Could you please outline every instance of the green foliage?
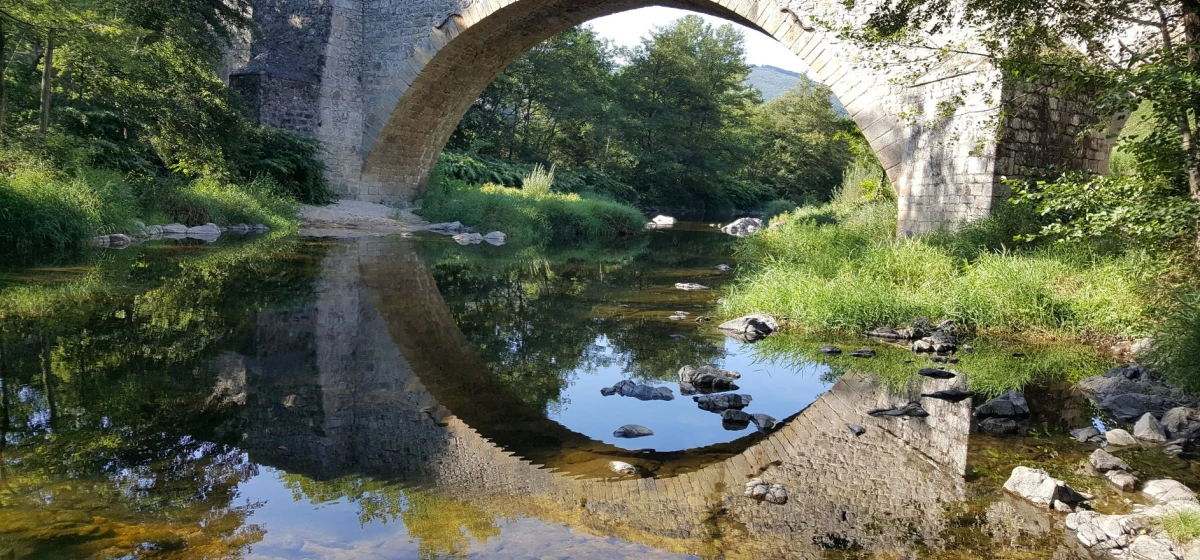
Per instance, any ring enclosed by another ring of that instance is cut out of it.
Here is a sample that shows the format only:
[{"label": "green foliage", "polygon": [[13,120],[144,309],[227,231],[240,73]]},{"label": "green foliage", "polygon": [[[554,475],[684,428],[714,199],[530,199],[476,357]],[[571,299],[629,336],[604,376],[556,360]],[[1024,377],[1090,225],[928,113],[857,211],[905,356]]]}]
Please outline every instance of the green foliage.
[{"label": "green foliage", "polygon": [[795,203],[789,200],[774,200],[764,205],[764,220],[768,222],[777,216],[794,211],[798,208]]},{"label": "green foliage", "polygon": [[1171,539],[1177,544],[1184,545],[1200,538],[1200,514],[1189,510],[1182,510],[1166,515],[1159,520],[1159,524]]},{"label": "green foliage", "polygon": [[430,221],[460,221],[480,230],[505,232],[514,241],[527,244],[543,245],[551,243],[608,240],[637,233],[643,229],[646,219],[641,213],[632,207],[607,200],[584,198],[575,194],[539,193],[493,185],[478,187],[460,181],[441,178],[435,180],[425,195],[420,215]]},{"label": "green foliage", "polygon": [[[893,240],[895,208],[888,203],[872,202],[849,208],[802,209],[790,215],[784,224],[743,242],[743,256],[762,264],[733,289],[723,309],[726,314],[765,312],[789,316],[794,324],[808,330],[863,330],[878,326],[905,324],[917,317],[948,318],[983,330],[1039,333],[1134,335],[1145,333],[1150,326],[1146,296],[1151,284],[1145,257],[1138,254],[1105,256],[1085,246],[1040,248],[1019,252],[995,252],[981,246],[967,258],[960,256],[977,243],[978,235],[969,233],[966,240],[948,240],[951,234],[943,233],[931,238]],[[976,231],[1005,228],[987,225]]]},{"label": "green foliage", "polygon": [[832,92],[827,87],[804,80],[801,84],[781,97],[760,107],[755,114],[754,131],[758,145],[754,152],[753,163],[746,166],[746,173],[754,179],[772,187],[778,197],[799,201],[823,202],[830,199],[834,190],[842,181],[843,172],[854,158],[849,142],[842,133],[845,127],[829,101]]},{"label": "green foliage", "polygon": [[1168,379],[1190,391],[1200,392],[1200,296],[1193,294],[1183,299],[1154,334],[1153,343],[1144,360],[1151,365]]},{"label": "green foliage", "polygon": [[[437,164],[438,173],[447,178],[461,181],[473,185],[488,183],[516,188],[523,187],[526,176],[532,172],[532,165],[509,162],[490,157],[447,150],[442,153]],[[637,202],[638,194],[633,188],[603,173],[588,169],[556,171],[553,178],[553,191],[563,193],[573,193],[585,196],[608,198],[624,203],[631,204]]]},{"label": "green foliage", "polygon": [[253,127],[243,137],[231,165],[234,176],[249,179],[265,178],[270,180],[263,182],[276,194],[290,198],[305,204],[323,205],[335,202],[338,198],[330,189],[324,174],[324,164],[318,159],[321,145],[315,138],[284,130],[267,127]]}]

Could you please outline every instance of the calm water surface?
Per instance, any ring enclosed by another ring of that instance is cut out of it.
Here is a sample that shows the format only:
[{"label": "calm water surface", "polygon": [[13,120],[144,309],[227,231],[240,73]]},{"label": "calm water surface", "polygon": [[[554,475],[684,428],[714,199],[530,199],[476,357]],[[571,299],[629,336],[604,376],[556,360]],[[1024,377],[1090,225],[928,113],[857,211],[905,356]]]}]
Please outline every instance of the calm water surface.
[{"label": "calm water surface", "polygon": [[[1091,450],[1067,442],[1063,430],[1091,419],[1087,409],[1052,391],[1033,394],[1055,413],[1038,419],[1045,436],[1000,440],[969,435],[969,405],[928,402],[929,420],[876,421],[862,413],[954,382],[912,381],[908,353],[882,345],[873,365],[816,358],[811,350],[828,341],[779,336],[757,346],[741,345],[694,318],[714,314],[720,289],[735,278],[715,265],[736,265],[731,239],[702,224],[686,224],[610,247],[548,251],[516,247],[460,247],[443,237],[328,240],[249,238],[215,244],[165,243],[85,255],[67,262],[0,271],[0,558],[1044,558],[1083,558],[1045,515],[996,491],[1015,463],[1033,460],[1072,464]],[[740,392],[754,396],[750,411],[782,420],[772,433],[724,429],[719,418],[678,393],[678,368],[707,364],[741,372]],[[646,402],[599,392],[622,379],[672,388],[675,400]],[[741,496],[743,483],[756,475],[784,485],[791,495],[787,505],[757,503]],[[1162,472],[1188,480],[1193,463],[1146,456]],[[1011,353],[1011,346],[981,340],[980,384],[996,353]],[[632,440],[612,437],[613,429],[628,423],[650,426],[656,435]],[[679,292],[676,282],[701,282],[713,291]],[[634,464],[637,475],[613,473],[613,459]],[[868,427],[862,438],[850,434],[846,421]]]}]

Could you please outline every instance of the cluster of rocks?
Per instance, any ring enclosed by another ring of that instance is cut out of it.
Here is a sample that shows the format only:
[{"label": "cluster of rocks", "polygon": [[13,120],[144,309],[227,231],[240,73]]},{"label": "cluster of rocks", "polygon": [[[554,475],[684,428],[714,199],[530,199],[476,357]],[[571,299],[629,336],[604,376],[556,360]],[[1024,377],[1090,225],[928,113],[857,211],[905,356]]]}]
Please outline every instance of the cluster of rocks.
[{"label": "cluster of rocks", "polygon": [[491,232],[485,235],[477,232],[472,228],[465,226],[459,221],[432,224],[425,227],[426,230],[435,233],[452,236],[453,240],[463,246],[487,243],[494,246],[501,246],[507,243],[507,234],[497,231]]},{"label": "cluster of rocks", "polygon": [[671,389],[667,387],[657,387],[645,384],[639,384],[629,380],[623,380],[612,386],[601,389],[601,393],[604,397],[615,395],[634,398],[643,401],[654,401],[658,400],[669,401],[674,400],[674,395]]},{"label": "cluster of rocks", "polygon": [[122,234],[116,234],[97,236],[90,240],[90,246],[103,248],[122,249],[141,242],[162,239],[196,239],[211,243],[217,241],[223,233],[240,234],[257,234],[269,232],[269,228],[262,224],[239,224],[225,227],[212,223],[190,227],[180,224],[154,225],[148,226],[141,222],[135,222],[132,235]]},{"label": "cluster of rocks", "polygon": [[741,218],[731,223],[720,228],[724,233],[738,237],[744,237],[752,235],[764,229],[764,224],[762,220],[757,218]]},{"label": "cluster of rocks", "polygon": [[733,382],[741,377],[737,372],[718,369],[707,364],[698,367],[686,366],[679,370],[678,377],[681,394],[694,395],[693,400],[700,409],[721,415],[723,427],[728,430],[739,431],[746,429],[752,423],[761,431],[765,432],[775,428],[777,419],[765,414],[750,414],[742,411],[753,402],[752,395],[728,393],[738,390],[738,386]]},{"label": "cluster of rocks", "polygon": [[958,341],[953,332],[954,324],[952,320],[947,320],[934,326],[926,319],[917,319],[912,326],[903,328],[880,327],[864,333],[867,337],[890,342],[910,342],[912,351],[922,354],[936,354],[942,356],[952,354],[959,349]]},{"label": "cluster of rocks", "polygon": [[1022,425],[1030,416],[1030,409],[1023,393],[1016,391],[1009,391],[981,405],[974,410],[973,415],[977,422],[978,431],[993,435],[1008,435],[1018,433]]},{"label": "cluster of rocks", "polygon": [[1175,543],[1163,528],[1162,520],[1171,516],[1184,515],[1200,515],[1200,506],[1195,493],[1179,482],[1168,479],[1148,481],[1141,492],[1150,505],[1135,505],[1132,513],[1120,515],[1106,515],[1090,510],[1082,510],[1068,515],[1065,524],[1068,529],[1075,532],[1076,537],[1095,557],[1116,560],[1180,560],[1200,557],[1200,541],[1183,544]]},{"label": "cluster of rocks", "polygon": [[762,478],[755,478],[746,483],[744,492],[744,496],[758,501],[764,501],[773,504],[779,505],[786,504],[788,500],[788,493],[782,485],[766,483]]},{"label": "cluster of rocks", "polygon": [[707,394],[717,392],[736,391],[739,387],[733,382],[740,378],[740,374],[733,371],[721,370],[709,365],[703,365],[698,367],[688,366],[681,368],[677,374],[680,388],[680,393],[684,395],[693,395],[699,393]]},{"label": "cluster of rocks", "polygon": [[1184,447],[1200,438],[1200,410],[1196,399],[1158,379],[1152,371],[1138,364],[1125,364],[1111,369],[1103,375],[1086,379],[1077,384],[1077,389],[1089,398],[1099,410],[1120,421],[1133,423],[1132,433],[1122,428],[1110,430],[1102,435],[1096,427],[1079,428],[1070,432],[1079,441],[1085,443],[1106,443],[1116,446],[1161,446],[1165,453],[1178,456],[1184,451]]},{"label": "cluster of rocks", "polygon": [[1137,484],[1137,477],[1126,462],[1103,449],[1097,449],[1088,457],[1088,462],[1093,472],[1097,475],[1105,477],[1113,487],[1123,492],[1132,492]]}]

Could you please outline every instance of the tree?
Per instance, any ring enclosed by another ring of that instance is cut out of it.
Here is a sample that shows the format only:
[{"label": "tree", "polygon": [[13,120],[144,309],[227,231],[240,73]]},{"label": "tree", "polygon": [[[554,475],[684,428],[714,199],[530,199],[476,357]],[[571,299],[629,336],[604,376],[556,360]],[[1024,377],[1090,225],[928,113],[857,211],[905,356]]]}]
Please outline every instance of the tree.
[{"label": "tree", "polygon": [[798,86],[779,98],[758,108],[754,116],[754,127],[756,138],[755,156],[747,162],[745,174],[750,178],[771,186],[779,198],[786,198],[796,202],[828,200],[837,186],[841,183],[843,171],[854,158],[849,141],[842,132],[846,127],[830,102],[831,92],[828,87],[803,79]]}]

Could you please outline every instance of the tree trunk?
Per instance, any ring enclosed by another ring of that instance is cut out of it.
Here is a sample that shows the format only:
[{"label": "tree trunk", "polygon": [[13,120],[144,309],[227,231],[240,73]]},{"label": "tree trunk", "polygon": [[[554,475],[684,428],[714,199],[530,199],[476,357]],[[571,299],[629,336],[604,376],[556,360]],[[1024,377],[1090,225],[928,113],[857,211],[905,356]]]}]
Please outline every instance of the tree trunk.
[{"label": "tree trunk", "polygon": [[47,34],[47,40],[43,62],[43,73],[41,87],[41,98],[40,131],[44,134],[48,132],[50,124],[50,119],[52,84],[54,72],[53,65],[53,60],[55,44],[55,29],[50,29]]}]

